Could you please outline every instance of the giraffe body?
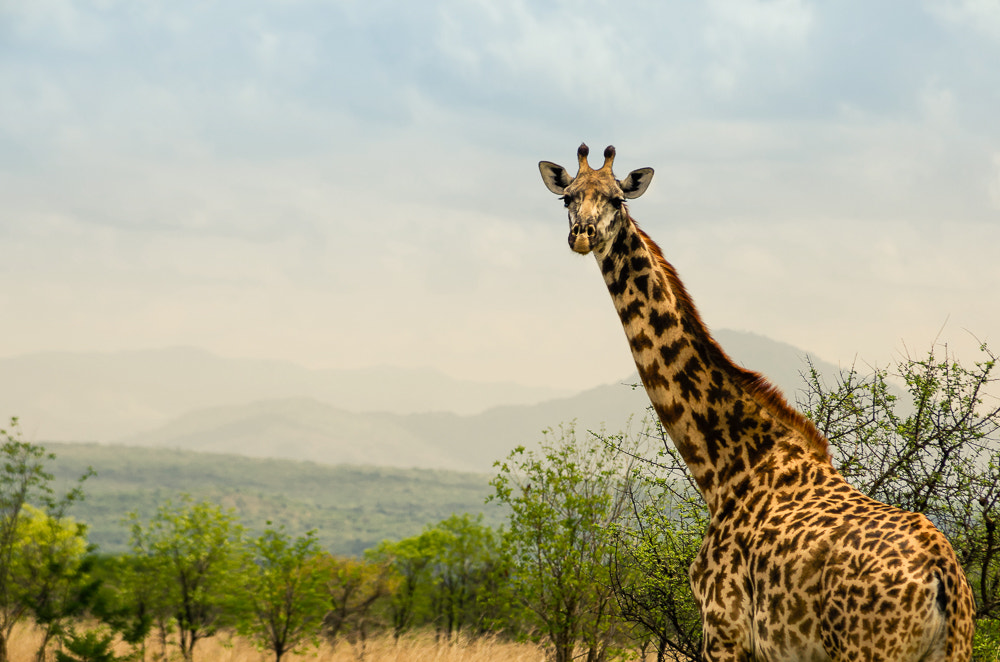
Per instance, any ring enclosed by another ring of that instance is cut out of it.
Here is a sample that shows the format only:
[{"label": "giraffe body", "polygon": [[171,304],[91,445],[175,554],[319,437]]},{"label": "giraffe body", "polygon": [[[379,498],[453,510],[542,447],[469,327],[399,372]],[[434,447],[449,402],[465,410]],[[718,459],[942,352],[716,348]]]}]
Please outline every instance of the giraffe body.
[{"label": "giraffe body", "polygon": [[580,254],[594,253],[630,344],[639,373],[654,408],[695,479],[712,515],[701,550],[690,570],[691,585],[702,612],[705,661],[857,661],[914,662],[963,661],[971,658],[974,606],[971,589],[947,539],[923,516],[876,502],[848,484],[832,465],[826,438],[759,375],[736,365],[712,339],[676,272],[629,214],[624,201],[644,193],[654,172],[645,167],[618,181],[612,174],[614,147],[607,148],[603,168],[591,170],[585,144],[578,151],[579,173],[572,179],[561,166],[545,161],[539,164],[545,186],[562,197],[569,211],[571,248]]}]

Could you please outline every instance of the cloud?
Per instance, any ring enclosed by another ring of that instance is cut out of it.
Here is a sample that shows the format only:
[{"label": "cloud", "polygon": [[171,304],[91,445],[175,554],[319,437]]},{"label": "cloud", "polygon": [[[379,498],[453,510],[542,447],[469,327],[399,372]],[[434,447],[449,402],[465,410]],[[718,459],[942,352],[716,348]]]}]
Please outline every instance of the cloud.
[{"label": "cloud", "polygon": [[759,66],[761,53],[781,71],[788,69],[788,64],[797,60],[814,26],[813,12],[809,6],[797,0],[782,0],[765,2],[756,0],[715,0],[708,3],[710,16],[704,29],[705,48],[712,56],[706,72],[706,78],[713,92],[724,98],[730,98],[739,93],[746,93],[744,86],[759,83],[752,75],[754,65]]},{"label": "cloud", "polygon": [[1000,6],[990,0],[948,0],[941,2],[926,2],[928,11],[961,29],[967,29],[986,37],[991,40],[1000,41]]},{"label": "cloud", "polygon": [[[694,293],[722,324],[757,330],[838,356],[846,344],[894,342],[893,324],[914,325],[922,306],[940,324],[927,292],[962,309],[983,308],[974,290],[1000,276],[981,252],[1000,209],[1000,69],[994,4],[778,0],[716,0],[704,3],[433,0],[429,3],[248,0],[242,3],[41,2],[2,5],[0,76],[0,236],[12,254],[0,267],[0,291],[24,322],[5,350],[184,343],[319,363],[429,362],[456,373],[588,384],[630,372],[629,357],[593,266],[565,251],[565,217],[559,204],[540,184],[535,164],[542,159],[571,164],[578,143],[619,146],[619,168],[656,167],[654,186],[633,208],[641,222],[692,273]],[[853,316],[882,317],[881,326],[859,321],[849,341],[828,309],[846,310],[867,291],[892,300],[885,313],[877,300],[863,299]],[[808,320],[786,312],[787,297],[819,293]],[[963,257],[965,240],[977,251],[974,269]],[[752,291],[733,287],[753,273]]]},{"label": "cloud", "polygon": [[997,152],[992,155],[993,170],[989,185],[989,190],[992,203],[995,210],[1000,211],[1000,152]]}]

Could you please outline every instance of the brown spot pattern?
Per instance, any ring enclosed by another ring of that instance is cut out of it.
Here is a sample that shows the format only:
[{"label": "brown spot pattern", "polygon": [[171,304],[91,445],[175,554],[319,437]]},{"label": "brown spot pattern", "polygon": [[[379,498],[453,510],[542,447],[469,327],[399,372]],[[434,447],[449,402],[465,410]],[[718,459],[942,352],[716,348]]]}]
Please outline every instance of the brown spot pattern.
[{"label": "brown spot pattern", "polygon": [[[847,484],[831,464],[827,442],[807,419],[787,404],[782,395],[760,375],[736,365],[711,337],[673,267],[663,257],[659,248],[635,223],[624,204],[619,204],[598,262],[630,342],[639,371],[654,408],[694,476],[713,515],[701,550],[690,570],[691,586],[700,604],[704,629],[703,658],[707,661],[760,660],[770,662],[805,660],[963,661],[970,659],[974,609],[970,588],[947,540],[925,517],[875,502]],[[587,185],[603,190],[617,185],[609,168],[587,172]]]}]

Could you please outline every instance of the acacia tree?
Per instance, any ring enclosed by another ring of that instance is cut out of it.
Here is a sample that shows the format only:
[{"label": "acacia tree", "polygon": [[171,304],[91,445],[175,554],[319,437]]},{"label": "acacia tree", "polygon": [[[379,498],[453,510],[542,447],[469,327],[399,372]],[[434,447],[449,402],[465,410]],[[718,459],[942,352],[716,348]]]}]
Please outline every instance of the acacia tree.
[{"label": "acacia tree", "polygon": [[328,603],[325,591],[325,579],[313,562],[320,552],[313,530],[293,540],[281,529],[268,528],[252,544],[254,563],[246,575],[247,607],[238,629],[259,647],[274,652],[275,662],[280,662],[284,655],[304,646],[317,645]]},{"label": "acacia tree", "polygon": [[370,623],[376,618],[373,614],[375,605],[385,597],[394,594],[398,586],[399,577],[394,574],[391,561],[383,558],[377,561],[340,558],[324,553],[314,559],[313,563],[317,571],[325,577],[325,591],[329,607],[324,622],[324,633],[331,641],[344,634],[359,640],[364,645]]},{"label": "acacia tree", "polygon": [[481,591],[491,583],[487,580],[499,563],[498,540],[493,530],[483,525],[481,514],[475,517],[466,513],[453,515],[437,524],[429,532],[435,537],[436,549],[433,563],[434,589],[431,602],[434,618],[438,631],[443,633],[447,640],[468,626],[481,625],[483,620]]},{"label": "acacia tree", "polygon": [[378,563],[384,563],[392,568],[394,576],[394,589],[389,596],[388,610],[394,637],[397,639],[416,622],[419,617],[429,611],[430,587],[432,580],[432,561],[434,557],[434,544],[428,535],[420,535],[398,541],[383,541],[369,554],[369,558]]},{"label": "acacia tree", "polygon": [[[165,626],[169,616],[164,591],[160,590],[161,579],[154,571],[155,565],[148,557],[125,554],[121,555],[96,557],[94,571],[100,580],[100,585],[91,608],[91,614],[107,625],[126,643],[132,647],[134,657],[145,661],[146,641],[156,621]],[[165,633],[161,632],[161,658],[167,658]]]},{"label": "acacia tree", "polygon": [[[37,506],[42,514],[58,522],[64,519],[68,507],[83,497],[81,483],[94,473],[90,469],[80,478],[77,485],[57,499],[51,486],[53,476],[45,470],[45,463],[55,460],[55,455],[46,451],[43,447],[22,440],[17,418],[11,418],[8,429],[0,429],[0,662],[8,662],[8,643],[13,627],[31,611],[33,598],[46,588],[32,583],[25,573],[34,573],[37,580],[51,581],[53,576],[34,564],[27,564],[19,546],[23,543],[26,508],[30,503]],[[55,551],[36,543],[34,548],[36,560],[41,563],[49,552]],[[59,542],[61,537],[55,536],[51,541]]]},{"label": "acacia tree", "polygon": [[64,625],[67,619],[81,615],[90,603],[98,587],[98,582],[89,575],[93,560],[85,555],[88,550],[85,533],[87,527],[68,518],[56,518],[30,505],[26,505],[18,527],[18,542],[12,564],[16,582],[20,587],[23,601],[30,611],[36,624],[40,625],[42,635],[36,655],[37,662],[44,662],[46,649],[52,640],[65,634]]},{"label": "acacia tree", "polygon": [[502,564],[498,538],[493,530],[482,524],[482,515],[472,516],[466,513],[454,515],[426,528],[418,535],[398,541],[385,541],[368,555],[379,567],[391,571],[393,579],[389,602],[389,611],[396,637],[411,626],[429,624],[434,626],[438,636],[447,639],[467,628],[485,629],[487,622],[494,625],[487,594],[496,587],[496,574]]},{"label": "acacia tree", "polygon": [[[644,456],[637,457],[634,480],[629,485],[629,513],[613,529],[614,553],[611,559],[611,578],[622,619],[635,627],[634,638],[641,642],[644,651],[651,642],[655,646],[657,662],[673,659],[701,660],[701,622],[699,609],[690,588],[689,569],[697,554],[709,520],[709,514],[700,493],[682,459],[670,443],[662,425],[647,418],[639,435],[642,439],[639,447],[658,446],[655,458]],[[623,443],[624,437],[611,437],[605,441],[625,453],[636,443]]]},{"label": "acacia tree", "polygon": [[[179,648],[184,659],[190,662],[197,642],[216,633],[220,627],[234,624],[239,605],[243,600],[240,577],[247,564],[245,549],[242,542],[243,529],[236,522],[234,513],[207,502],[196,502],[185,496],[180,504],[165,503],[144,527],[134,512],[129,516],[132,525],[131,542],[133,553],[143,559],[146,569],[157,577],[157,590],[162,591],[164,613],[169,614],[177,630]],[[161,622],[161,633],[165,634],[166,622]]]},{"label": "acacia tree", "polygon": [[28,500],[37,493],[50,496],[52,490],[49,486],[52,476],[44,471],[44,462],[55,458],[40,447],[21,441],[17,418],[12,418],[9,429],[0,429],[1,452],[0,477],[0,662],[8,662],[7,645],[13,628],[23,617],[27,610],[15,580],[14,554],[18,540],[18,531],[24,507]]},{"label": "acacia tree", "polygon": [[888,369],[876,369],[864,377],[854,367],[840,372],[831,387],[811,364],[806,375],[806,390],[799,404],[828,438],[842,475],[858,489],[883,502],[927,515],[950,540],[975,592],[978,618],[1000,618],[1000,534],[996,527],[1000,512],[1000,400],[992,392],[999,380],[993,375],[998,359],[985,344],[980,347],[981,358],[970,367],[957,361],[945,346],[933,347],[923,358],[907,358],[896,363],[896,375],[906,387],[905,397],[895,394]]},{"label": "acacia tree", "polygon": [[609,527],[623,515],[628,503],[625,486],[631,471],[621,463],[624,457],[595,436],[579,442],[572,426],[562,428],[557,438],[549,442],[550,429],[538,453],[518,446],[498,467],[498,474],[491,482],[496,492],[490,498],[510,508],[509,527],[502,532],[502,543],[511,560],[509,598],[522,606],[529,622],[542,632],[552,646],[555,662],[570,662],[577,644],[583,644],[588,662],[603,659],[618,637],[617,605],[612,592],[609,564],[613,550]]}]

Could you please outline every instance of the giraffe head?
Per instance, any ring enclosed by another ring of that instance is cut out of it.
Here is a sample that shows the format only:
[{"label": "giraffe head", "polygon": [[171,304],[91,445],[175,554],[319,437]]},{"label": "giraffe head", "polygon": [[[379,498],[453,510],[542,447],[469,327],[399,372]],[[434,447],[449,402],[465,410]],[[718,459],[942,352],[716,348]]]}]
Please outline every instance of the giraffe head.
[{"label": "giraffe head", "polygon": [[600,254],[603,246],[610,246],[616,233],[629,218],[624,204],[625,200],[639,197],[647,189],[653,174],[653,168],[642,168],[632,171],[624,180],[618,180],[613,176],[612,167],[616,149],[609,145],[604,152],[605,162],[599,170],[591,169],[587,159],[590,149],[583,143],[578,150],[579,171],[576,177],[571,178],[563,167],[548,161],[539,162],[539,167],[544,183],[549,190],[560,196],[568,210],[570,229],[568,240],[571,249],[583,255],[595,250]]}]

